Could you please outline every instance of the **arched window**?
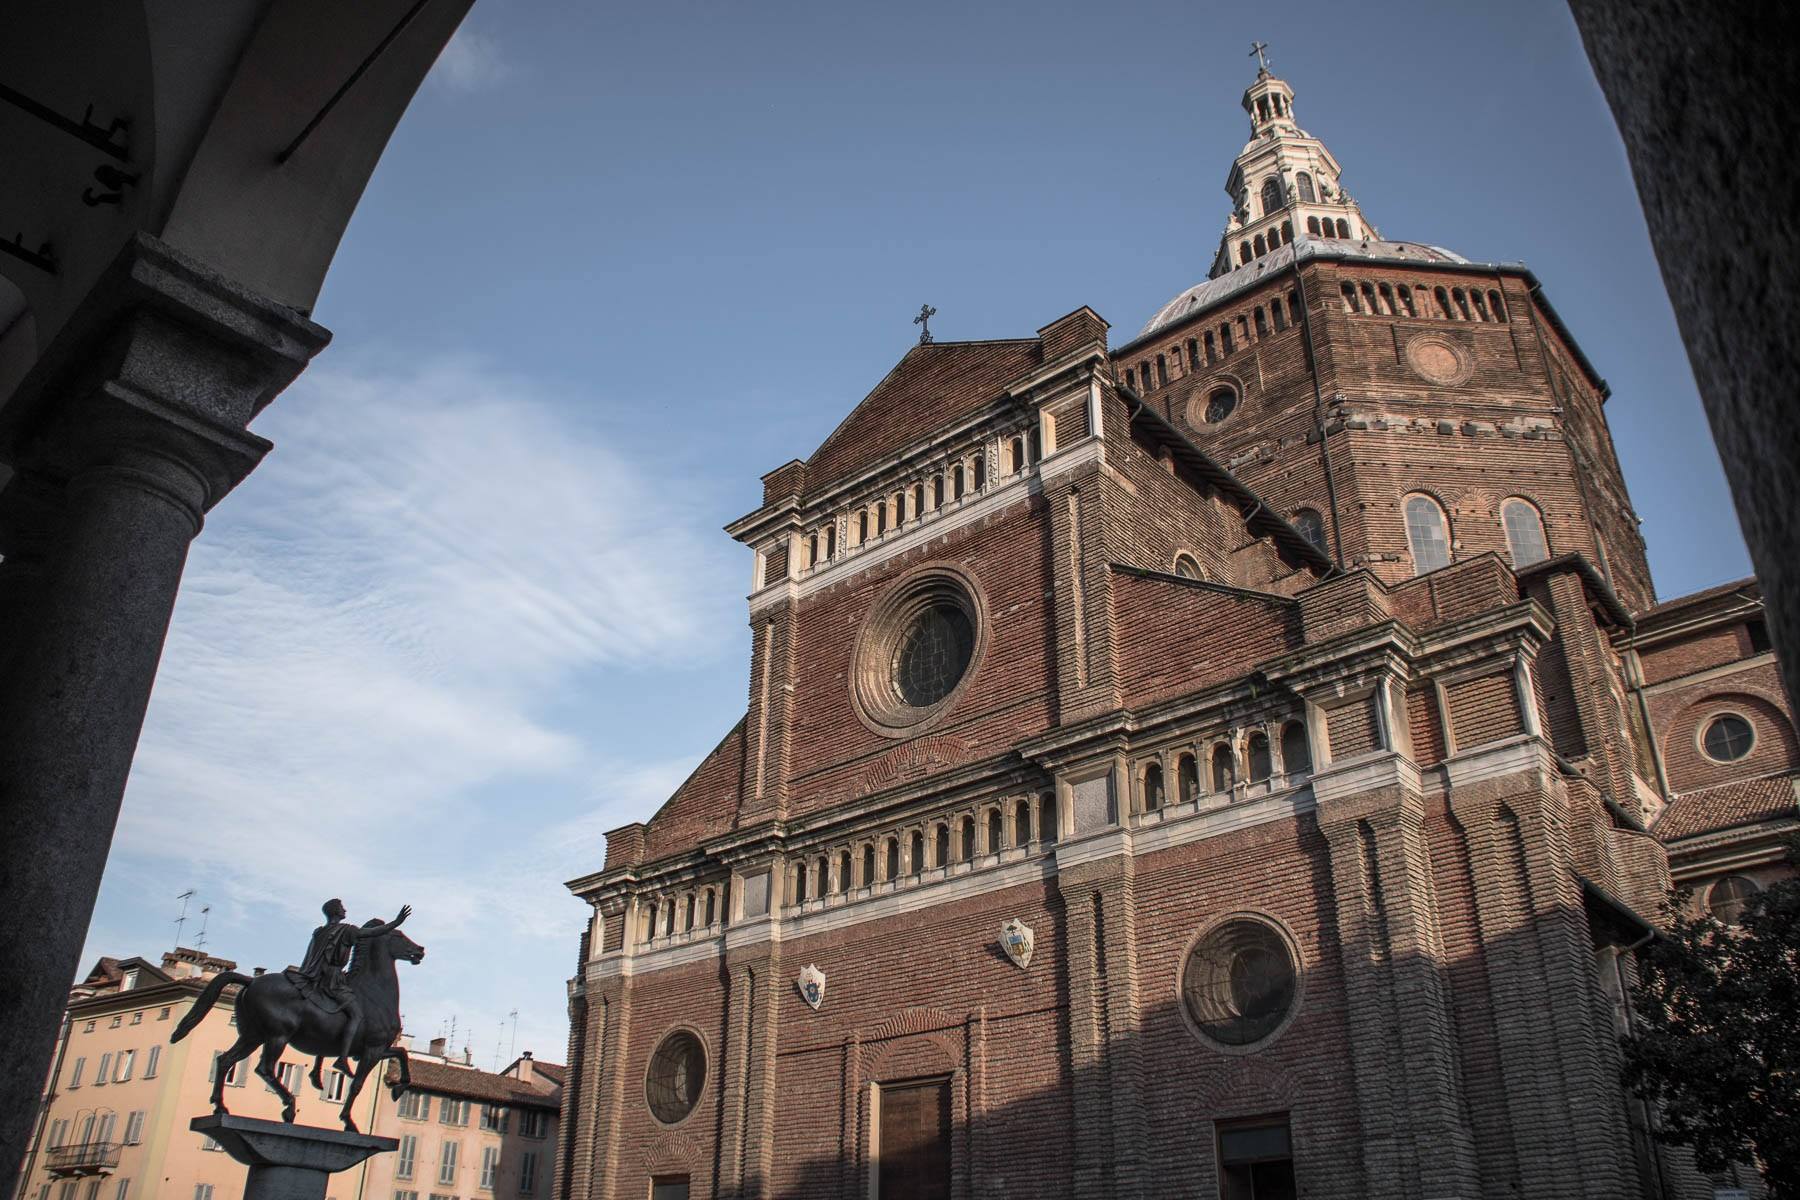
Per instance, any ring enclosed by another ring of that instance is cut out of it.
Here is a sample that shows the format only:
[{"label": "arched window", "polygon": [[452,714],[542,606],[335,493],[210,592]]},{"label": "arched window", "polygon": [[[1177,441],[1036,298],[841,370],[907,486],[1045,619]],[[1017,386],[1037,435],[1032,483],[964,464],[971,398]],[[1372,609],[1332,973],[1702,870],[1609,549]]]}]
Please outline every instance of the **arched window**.
[{"label": "arched window", "polygon": [[1178,801],[1183,804],[1190,803],[1197,799],[1199,786],[1197,763],[1193,753],[1184,753],[1179,756],[1177,766],[1178,788]]},{"label": "arched window", "polygon": [[1298,172],[1295,179],[1298,201],[1305,203],[1315,203],[1317,198],[1312,177],[1307,172]]},{"label": "arched window", "polygon": [[1513,566],[1518,569],[1546,560],[1549,556],[1545,533],[1540,512],[1530,501],[1515,497],[1504,501],[1501,508],[1503,524]]},{"label": "arched window", "polygon": [[1753,748],[1755,741],[1754,729],[1745,718],[1733,713],[1726,713],[1715,717],[1705,726],[1700,745],[1707,756],[1717,762],[1732,762],[1745,757]]},{"label": "arched window", "polygon": [[1235,772],[1232,753],[1230,747],[1224,743],[1214,747],[1211,756],[1211,789],[1215,792],[1229,791],[1235,783]]},{"label": "arched window", "polygon": [[959,463],[951,468],[951,491],[953,499],[962,499],[965,490],[964,467]]},{"label": "arched window", "polygon": [[950,860],[950,834],[948,824],[940,822],[936,827],[934,838],[935,865],[942,867],[948,864]]},{"label": "arched window", "polygon": [[1251,734],[1247,741],[1248,777],[1251,782],[1257,782],[1268,779],[1272,773],[1271,749],[1269,739],[1260,731]]},{"label": "arched window", "polygon": [[1173,573],[1182,578],[1198,580],[1203,577],[1199,563],[1192,555],[1183,552],[1176,555],[1173,564]]},{"label": "arched window", "polygon": [[[717,917],[717,893],[709,887],[705,894],[705,905],[704,909],[706,926],[710,926],[716,923]],[[846,854],[846,875],[848,865]]]},{"label": "arched window", "polygon": [[1490,320],[1483,292],[1479,289],[1471,289],[1469,296],[1480,321],[1486,322]]},{"label": "arched window", "polygon": [[1310,542],[1322,552],[1327,552],[1325,524],[1322,515],[1316,510],[1309,507],[1304,507],[1296,510],[1293,520],[1294,527]]},{"label": "arched window", "polygon": [[1263,308],[1259,306],[1253,310],[1253,320],[1258,338],[1266,337],[1270,333],[1268,322]]},{"label": "arched window", "polygon": [[1350,229],[1347,220],[1340,218],[1336,220],[1337,237],[1347,239],[1351,236]]},{"label": "arched window", "polygon": [[1716,919],[1728,925],[1734,925],[1739,921],[1746,906],[1760,890],[1752,880],[1740,875],[1728,875],[1713,883],[1707,892],[1706,905],[1708,912]]},{"label": "arched window", "polygon": [[875,529],[878,536],[886,533],[888,520],[888,506],[884,501],[876,505],[876,514]]},{"label": "arched window", "polygon": [[1406,498],[1404,509],[1406,530],[1415,568],[1415,575],[1421,575],[1448,565],[1451,560],[1450,543],[1446,520],[1442,509],[1433,498],[1420,494],[1414,494]]},{"label": "arched window", "polygon": [[807,884],[808,880],[806,866],[803,862],[794,867],[793,880],[792,903],[803,903],[807,898]]},{"label": "arched window", "polygon": [[836,883],[835,891],[839,893],[847,892],[851,884],[852,862],[850,850],[843,850],[838,857],[838,876]]},{"label": "arched window", "polygon": [[966,862],[974,859],[976,851],[976,827],[973,817],[965,817],[962,822],[960,833],[960,854],[961,860]]},{"label": "arched window", "polygon": [[923,514],[925,510],[925,488],[923,483],[916,483],[912,489],[913,503],[913,509],[915,517]]},{"label": "arched window", "polygon": [[1038,826],[1040,837],[1046,844],[1053,844],[1058,840],[1060,829],[1059,812],[1054,794],[1047,792],[1040,796],[1038,808]]},{"label": "arched window", "polygon": [[1032,842],[1032,818],[1031,805],[1029,799],[1020,799],[1015,806],[1014,823],[1014,844],[1022,846]]},{"label": "arched window", "polygon": [[645,940],[652,939],[657,936],[657,904],[654,900],[647,902],[645,909]]},{"label": "arched window", "polygon": [[1010,468],[1013,473],[1017,473],[1025,468],[1025,445],[1023,437],[1015,437],[1010,440],[1009,445]]},{"label": "arched window", "polygon": [[1312,768],[1306,725],[1299,721],[1292,721],[1283,726],[1280,743],[1283,771],[1290,776],[1310,772]]},{"label": "arched window", "polygon": [[696,911],[696,896],[690,895],[685,898],[683,927],[685,932],[690,932],[694,928]]},{"label": "arched window", "polygon": [[1398,297],[1406,315],[1410,317],[1416,317],[1417,313],[1414,303],[1411,287],[1405,284],[1398,284],[1397,289]]},{"label": "arched window", "polygon": [[1235,344],[1234,335],[1230,323],[1226,322],[1219,327],[1223,355],[1228,356],[1235,351]]},{"label": "arched window", "polygon": [[1292,242],[1294,237],[1292,220],[1284,220],[1280,228],[1282,244],[1287,244]]},{"label": "arched window", "polygon": [[1375,290],[1369,282],[1362,282],[1360,286],[1364,303],[1368,312],[1372,315],[1379,315],[1382,311]]},{"label": "arched window", "polygon": [[925,843],[922,831],[914,831],[911,837],[910,847],[911,853],[911,874],[920,875],[924,869]]},{"label": "arched window", "polygon": [[827,527],[825,531],[825,556],[828,560],[834,557],[836,552],[835,535],[835,525]]},{"label": "arched window", "polygon": [[1296,326],[1300,325],[1302,320],[1300,298],[1297,291],[1290,291],[1287,300],[1289,317],[1292,324]]},{"label": "arched window", "polygon": [[1270,304],[1269,309],[1273,324],[1277,331],[1284,330],[1287,326],[1287,322],[1284,308],[1281,299],[1277,299]]},{"label": "arched window", "polygon": [[1474,318],[1471,312],[1466,293],[1460,288],[1453,288],[1451,293],[1461,317],[1464,321],[1472,321]]},{"label": "arched window", "polygon": [[1252,259],[1251,246],[1249,241],[1245,240],[1240,243],[1240,264],[1246,264]]},{"label": "arched window", "polygon": [[1143,809],[1147,812],[1158,811],[1164,804],[1164,785],[1162,769],[1159,763],[1151,763],[1145,768],[1143,776]]},{"label": "arched window", "polygon": [[1159,353],[1155,358],[1156,368],[1157,386],[1165,386],[1169,381],[1168,366],[1166,356]]},{"label": "arched window", "polygon": [[1264,216],[1272,215],[1282,209],[1282,187],[1277,177],[1271,176],[1263,183],[1261,191],[1261,201]]},{"label": "arched window", "polygon": [[1397,311],[1392,289],[1385,281],[1377,285],[1383,312],[1389,315],[1395,315]]},{"label": "arched window", "polygon": [[869,536],[869,516],[866,510],[858,513],[858,541],[862,542],[867,540]]},{"label": "arched window", "polygon": [[972,472],[972,489],[979,492],[986,487],[986,478],[985,455],[979,454],[973,459]]},{"label": "arched window", "polygon": [[886,878],[891,880],[898,877],[900,873],[900,845],[897,837],[889,837],[886,842]]},{"label": "arched window", "polygon": [[1349,282],[1340,284],[1345,313],[1358,313],[1362,311],[1360,298],[1355,285]]},{"label": "arched window", "polygon": [[1504,322],[1508,320],[1501,293],[1497,290],[1489,290],[1487,294],[1489,306],[1494,319],[1499,322]]},{"label": "arched window", "polygon": [[1203,334],[1203,339],[1205,350],[1205,361],[1209,364],[1216,362],[1218,357],[1217,353],[1214,333],[1209,331]]},{"label": "arched window", "polygon": [[1186,370],[1190,374],[1200,366],[1201,361],[1198,339],[1189,337],[1186,344],[1187,350]]},{"label": "arched window", "polygon": [[1314,216],[1309,216],[1306,220],[1306,225],[1309,235],[1316,237],[1321,236],[1320,224],[1318,218]]},{"label": "arched window", "polygon": [[1440,286],[1433,289],[1433,296],[1441,317],[1447,319],[1455,319],[1455,314],[1450,302],[1447,290]]},{"label": "arched window", "polygon": [[867,887],[875,881],[876,871],[876,852],[873,843],[867,843],[863,846],[862,859],[861,885]]},{"label": "arched window", "polygon": [[1267,244],[1264,235],[1259,234],[1254,237],[1254,246],[1255,256],[1260,258],[1266,254],[1267,250]]},{"label": "arched window", "polygon": [[828,855],[821,854],[816,861],[816,869],[815,894],[822,898],[831,890],[830,883],[830,865]]},{"label": "arched window", "polygon": [[933,507],[938,508],[943,505],[945,497],[945,482],[942,474],[933,475],[932,483]]},{"label": "arched window", "polygon": [[998,853],[1003,847],[1003,819],[999,808],[992,808],[988,810],[986,821],[987,843],[987,853],[992,854]]}]

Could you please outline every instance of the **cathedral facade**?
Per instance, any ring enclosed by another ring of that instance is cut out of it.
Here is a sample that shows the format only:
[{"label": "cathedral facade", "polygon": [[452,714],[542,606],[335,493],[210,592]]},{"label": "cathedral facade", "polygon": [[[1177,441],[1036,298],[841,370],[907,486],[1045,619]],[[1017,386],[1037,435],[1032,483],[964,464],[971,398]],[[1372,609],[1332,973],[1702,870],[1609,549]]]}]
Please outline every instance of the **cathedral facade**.
[{"label": "cathedral facade", "polygon": [[1672,876],[1658,823],[1681,814],[1702,885],[1773,867],[1769,839],[1720,837],[1715,811],[1737,805],[1724,831],[1790,820],[1797,752],[1751,589],[1659,606],[1603,410],[1609,392],[1528,270],[1381,237],[1343,186],[1337,160],[1295,122],[1292,89],[1263,69],[1243,97],[1252,135],[1226,181],[1233,208],[1209,278],[1173,299],[1122,345],[1086,307],[1017,340],[920,342],[815,451],[764,476],[764,505],[727,527],[755,556],[746,714],[654,816],[608,833],[603,866],[569,885],[594,908],[570,987],[571,1042],[557,1194],[577,1200],[708,1197],[1611,1197],[1710,1195],[1710,1187],[1654,1146],[1649,1115],[1619,1088],[1617,1044],[1632,947],[1651,933]]}]

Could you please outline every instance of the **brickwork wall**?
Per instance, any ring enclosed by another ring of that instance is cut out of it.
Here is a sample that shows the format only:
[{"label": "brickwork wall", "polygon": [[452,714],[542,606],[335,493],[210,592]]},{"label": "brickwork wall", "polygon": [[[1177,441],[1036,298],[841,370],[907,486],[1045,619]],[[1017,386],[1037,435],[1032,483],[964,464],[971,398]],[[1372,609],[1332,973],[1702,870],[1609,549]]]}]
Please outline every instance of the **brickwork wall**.
[{"label": "brickwork wall", "polygon": [[1299,644],[1297,607],[1212,590],[1179,581],[1121,574],[1116,581],[1116,608],[1120,629],[1120,667],[1125,703],[1135,706],[1198,690],[1242,676],[1244,664],[1263,661]]}]

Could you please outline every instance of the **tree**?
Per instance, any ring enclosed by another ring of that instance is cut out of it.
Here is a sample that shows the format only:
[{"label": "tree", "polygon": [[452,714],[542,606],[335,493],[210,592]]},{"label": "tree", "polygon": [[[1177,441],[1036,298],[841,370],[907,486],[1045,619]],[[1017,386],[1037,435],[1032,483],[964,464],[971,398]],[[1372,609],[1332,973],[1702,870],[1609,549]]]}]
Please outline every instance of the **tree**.
[{"label": "tree", "polygon": [[[1638,959],[1639,982],[1633,990],[1634,1024],[1624,1041],[1626,1083],[1648,1102],[1657,1116],[1660,1141],[1691,1146],[1697,1166],[1707,1173],[1725,1172],[1733,1163],[1756,1162],[1772,1200],[1800,1198],[1800,921],[1800,878],[1774,884],[1750,899],[1735,926],[1727,926],[1709,914],[1695,918],[1677,917],[1665,934],[1644,947]],[[1789,861],[1800,863],[1799,837],[1789,843]]]}]

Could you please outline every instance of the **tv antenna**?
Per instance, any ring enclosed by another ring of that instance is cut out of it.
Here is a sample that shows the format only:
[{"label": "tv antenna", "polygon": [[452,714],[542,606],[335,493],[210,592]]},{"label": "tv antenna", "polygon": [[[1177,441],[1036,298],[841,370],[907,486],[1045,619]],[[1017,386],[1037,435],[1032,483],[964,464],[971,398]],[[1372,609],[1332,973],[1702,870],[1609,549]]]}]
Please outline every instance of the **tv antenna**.
[{"label": "tv antenna", "polygon": [[518,1015],[518,1011],[515,1007],[509,1014],[511,1025],[511,1030],[508,1043],[508,1060],[511,1061],[516,1055],[516,1034]]},{"label": "tv antenna", "polygon": [[207,941],[207,926],[210,914],[210,905],[203,905],[201,909],[201,926],[197,938],[195,950],[204,951]]},{"label": "tv antenna", "polygon": [[187,918],[188,903],[196,894],[195,889],[189,888],[175,898],[182,902],[181,913],[175,922],[176,928],[175,947],[179,950],[183,931]]}]

